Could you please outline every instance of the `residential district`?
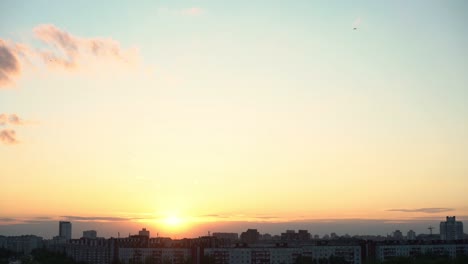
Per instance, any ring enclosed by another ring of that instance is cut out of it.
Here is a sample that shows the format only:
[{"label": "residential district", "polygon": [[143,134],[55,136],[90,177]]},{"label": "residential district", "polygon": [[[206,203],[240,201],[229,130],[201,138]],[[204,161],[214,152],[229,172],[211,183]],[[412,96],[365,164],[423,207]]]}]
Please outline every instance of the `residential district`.
[{"label": "residential district", "polygon": [[[320,237],[316,235],[312,235],[306,230],[288,230],[279,235],[261,234],[255,229],[249,229],[239,235],[235,233],[214,233],[197,238],[173,239],[165,237],[150,237],[150,231],[144,228],[137,234],[122,238],[100,238],[95,230],[84,231],[82,237],[78,239],[72,239],[72,222],[59,221],[58,235],[49,241],[33,235],[13,236],[0,236],[0,249],[28,256],[37,249],[58,253],[78,263],[101,264],[126,263],[159,263],[184,264],[188,263],[245,264],[270,263],[274,264],[287,263],[347,263],[351,264],[372,263],[379,263],[399,257],[413,257],[425,255],[445,257],[451,259],[468,256],[468,237],[463,231],[463,223],[459,221],[453,216],[440,223],[440,234],[432,234],[432,226],[429,234],[417,234],[411,230],[407,231],[405,236],[401,230],[396,230],[392,235],[382,236],[339,236],[334,233]],[[6,263],[22,263],[19,258],[9,258]],[[302,262],[298,260],[309,260],[312,262]]]}]

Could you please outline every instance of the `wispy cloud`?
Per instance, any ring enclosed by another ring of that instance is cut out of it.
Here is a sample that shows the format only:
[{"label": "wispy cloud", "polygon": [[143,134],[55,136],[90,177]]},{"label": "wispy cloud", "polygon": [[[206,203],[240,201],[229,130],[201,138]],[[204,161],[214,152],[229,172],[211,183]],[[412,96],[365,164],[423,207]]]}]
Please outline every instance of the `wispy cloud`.
[{"label": "wispy cloud", "polygon": [[34,37],[43,43],[40,49],[29,44],[23,43],[14,43],[0,39],[0,88],[13,85],[15,80],[22,74],[21,62],[28,66],[37,67],[45,65],[50,69],[57,69],[74,70],[92,65],[97,63],[110,62],[116,64],[131,66],[138,64],[140,59],[139,53],[137,49],[125,49],[121,48],[120,43],[112,38],[98,37],[87,38],[74,35],[51,24],[38,25],[33,29]]},{"label": "wispy cloud", "polygon": [[77,222],[111,222],[115,223],[132,222],[149,221],[153,221],[157,218],[151,217],[134,217],[136,216],[128,217],[123,217],[101,216],[41,216],[39,217],[6,217],[0,218],[0,225],[6,225],[29,224],[34,224],[52,222],[62,221],[63,220]]},{"label": "wispy cloud", "polygon": [[16,114],[9,114],[3,113],[1,114],[0,115],[0,126],[3,126],[8,124],[15,125],[25,125],[27,122],[22,119]]},{"label": "wispy cloud", "polygon": [[45,25],[40,25],[34,28],[33,31],[37,39],[38,39],[47,45],[47,48],[38,52],[38,53],[46,64],[53,66],[60,66],[66,68],[74,68],[79,66],[81,62],[89,58],[102,59],[108,59],[121,62],[132,62],[137,60],[138,55],[136,50],[124,50],[120,47],[120,43],[110,38],[104,38],[100,37],[92,38],[85,38],[76,36],[51,24],[47,24]]},{"label": "wispy cloud", "polygon": [[[19,126],[25,125],[33,122],[26,121],[21,118],[16,114],[9,114],[3,113],[1,114],[0,115],[0,126],[12,125]],[[19,142],[16,136],[16,131],[12,129],[4,129],[0,131],[0,141],[4,144],[12,145],[13,144],[19,143]]]},{"label": "wispy cloud", "polygon": [[17,220],[13,218],[0,218],[0,223],[3,222],[8,222],[6,223],[14,222]]},{"label": "wispy cloud", "polygon": [[66,220],[71,221],[90,221],[109,222],[125,222],[130,221],[143,219],[144,218],[134,217],[117,217],[89,216],[83,217],[85,216],[60,216]]},{"label": "wispy cloud", "polygon": [[417,208],[415,209],[389,209],[385,211],[389,211],[400,212],[411,213],[415,212],[430,213],[437,213],[453,211],[456,209],[450,208]]},{"label": "wispy cloud", "polygon": [[16,137],[16,133],[14,130],[10,129],[5,129],[0,131],[0,142],[4,143],[2,144],[10,145],[14,144],[19,143],[19,142]]},{"label": "wispy cloud", "polygon": [[10,124],[19,125],[23,125],[25,124],[23,120],[19,118],[19,116],[15,114],[10,114],[9,118],[9,122]]},{"label": "wispy cloud", "polygon": [[255,218],[262,219],[277,219],[280,217],[274,216],[258,216]]},{"label": "wispy cloud", "polygon": [[226,216],[218,214],[206,214],[198,216],[203,218],[204,217],[222,218],[229,218],[229,216]]},{"label": "wispy cloud", "polygon": [[213,214],[204,214],[196,217],[194,218],[201,222],[206,221],[247,221],[258,222],[279,221],[283,221],[287,219],[284,219],[280,218],[282,217],[267,215],[253,215],[237,214],[233,213],[221,214],[211,213]]},{"label": "wispy cloud", "polygon": [[[11,87],[21,75],[23,69],[22,65],[35,68],[46,65],[49,70],[62,69],[69,71],[81,68],[91,70],[110,62],[113,65],[131,66],[139,63],[139,54],[137,49],[122,49],[119,42],[109,38],[98,37],[88,38],[76,36],[51,24],[37,26],[33,30],[34,36],[44,44],[40,49],[28,44],[22,43],[17,43],[0,39],[0,88]],[[16,114],[8,114],[2,113],[0,116],[0,126],[11,125],[23,125],[31,123],[22,119]],[[0,143],[11,145],[19,142],[16,137],[16,131],[11,129],[5,129],[0,131]]]},{"label": "wispy cloud", "polygon": [[193,16],[191,17],[199,16],[204,15],[202,14],[206,13],[206,10],[200,7],[193,7],[181,9],[175,9],[164,7],[160,8],[158,8],[157,11],[160,15],[161,14],[184,16]]},{"label": "wispy cloud", "polygon": [[9,120],[8,121],[8,116],[5,114],[0,114],[0,126],[2,126],[6,124]]},{"label": "wispy cloud", "polygon": [[16,54],[14,50],[11,46],[7,45],[7,42],[1,39],[0,40],[0,88],[8,85],[13,84],[13,80],[19,75],[21,70],[20,63]]},{"label": "wispy cloud", "polygon": [[190,7],[192,8],[188,8],[180,10],[180,14],[187,16],[197,16],[201,15],[205,12],[204,9],[203,9],[199,7]]},{"label": "wispy cloud", "polygon": [[53,220],[54,218],[53,217],[45,216],[38,216],[40,217],[35,217],[32,219],[41,220]]}]

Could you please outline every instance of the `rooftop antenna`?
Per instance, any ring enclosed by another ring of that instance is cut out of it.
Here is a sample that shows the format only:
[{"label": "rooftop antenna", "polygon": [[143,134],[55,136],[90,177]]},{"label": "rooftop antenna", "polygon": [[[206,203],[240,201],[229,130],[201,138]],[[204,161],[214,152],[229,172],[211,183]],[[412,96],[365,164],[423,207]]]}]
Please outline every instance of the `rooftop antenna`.
[{"label": "rooftop antenna", "polygon": [[118,232],[118,238],[120,238],[120,232]]},{"label": "rooftop antenna", "polygon": [[210,231],[208,231],[208,236],[212,236],[210,234]]},{"label": "rooftop antenna", "polygon": [[434,227],[430,226],[427,228],[430,230],[430,234],[432,237]]}]

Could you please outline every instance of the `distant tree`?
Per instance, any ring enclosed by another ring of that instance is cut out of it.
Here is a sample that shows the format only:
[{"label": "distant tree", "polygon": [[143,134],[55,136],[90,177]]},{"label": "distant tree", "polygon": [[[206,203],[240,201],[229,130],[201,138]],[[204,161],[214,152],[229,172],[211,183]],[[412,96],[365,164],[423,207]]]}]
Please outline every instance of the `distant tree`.
[{"label": "distant tree", "polygon": [[395,257],[382,262],[382,264],[468,264],[468,256],[461,255],[453,259],[448,256],[441,254],[433,255],[435,254],[424,254],[424,255],[413,257]]},{"label": "distant tree", "polygon": [[14,256],[14,252],[8,250],[4,248],[0,248],[0,264],[8,264],[9,262],[9,260],[8,259],[13,256]]},{"label": "distant tree", "polygon": [[328,258],[320,258],[315,262],[318,264],[328,264]]},{"label": "distant tree", "polygon": [[31,256],[22,256],[20,259],[22,264],[34,264],[35,262]]},{"label": "distant tree", "polygon": [[453,264],[464,264],[468,263],[468,256],[466,255],[460,255],[454,260]]},{"label": "distant tree", "polygon": [[147,256],[145,259],[144,264],[155,264],[157,263],[155,257],[151,256]]},{"label": "distant tree", "polygon": [[201,260],[201,264],[215,264],[216,262],[214,257],[209,255],[204,255],[206,256],[203,256]]},{"label": "distant tree", "polygon": [[172,264],[172,259],[166,256],[166,257],[163,258],[162,263],[163,264]]},{"label": "distant tree", "polygon": [[193,258],[189,257],[184,260],[184,264],[191,264],[192,263],[192,259]]},{"label": "distant tree", "polygon": [[296,258],[295,263],[296,264],[314,264],[314,261],[312,257],[302,256],[300,256]]},{"label": "distant tree", "polygon": [[332,255],[329,259],[329,263],[332,264],[348,264],[349,262],[344,259],[346,258],[342,257],[334,256]]},{"label": "distant tree", "polygon": [[368,259],[364,261],[363,264],[379,264],[382,263],[374,259]]},{"label": "distant tree", "polygon": [[410,264],[414,263],[413,260],[413,259],[406,257],[396,257],[389,259],[383,262],[383,263],[388,264]]},{"label": "distant tree", "polygon": [[36,249],[31,253],[32,257],[32,263],[35,264],[79,264],[64,254],[60,253],[51,252],[44,249]]},{"label": "distant tree", "polygon": [[129,259],[129,264],[143,264],[143,263],[140,258],[136,257],[132,259]]}]

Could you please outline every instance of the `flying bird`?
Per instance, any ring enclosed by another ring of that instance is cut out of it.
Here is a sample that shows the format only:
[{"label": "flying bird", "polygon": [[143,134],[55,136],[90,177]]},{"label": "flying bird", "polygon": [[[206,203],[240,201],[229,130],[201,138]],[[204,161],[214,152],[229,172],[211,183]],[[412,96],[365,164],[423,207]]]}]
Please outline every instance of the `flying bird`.
[{"label": "flying bird", "polygon": [[360,25],[361,21],[361,18],[359,17],[354,21],[353,26],[353,30],[357,30]]}]

